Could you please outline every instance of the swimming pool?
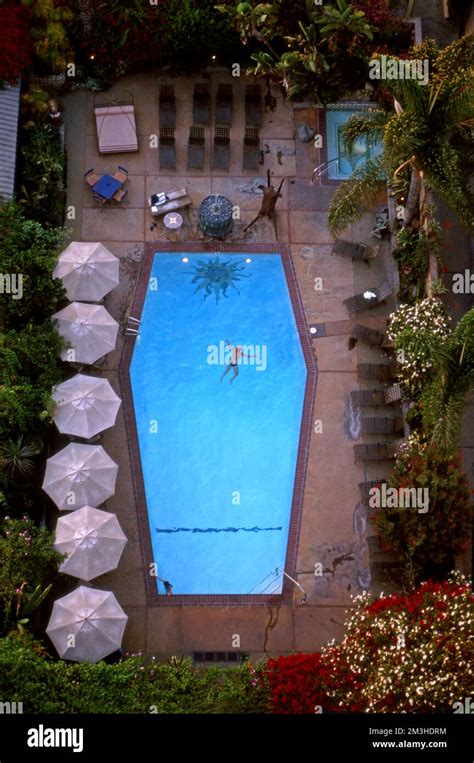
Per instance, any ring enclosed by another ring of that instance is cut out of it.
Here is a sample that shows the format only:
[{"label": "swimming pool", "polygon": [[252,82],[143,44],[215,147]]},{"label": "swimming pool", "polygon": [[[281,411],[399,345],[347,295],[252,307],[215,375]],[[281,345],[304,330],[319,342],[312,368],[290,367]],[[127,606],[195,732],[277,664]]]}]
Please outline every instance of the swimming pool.
[{"label": "swimming pool", "polygon": [[361,112],[359,110],[326,109],[327,155],[329,164],[327,176],[331,179],[349,179],[355,170],[363,165],[368,161],[382,152],[382,144],[377,141],[368,142],[365,138],[360,138],[356,141],[353,151],[349,153],[345,147],[342,134],[342,129],[351,116]]},{"label": "swimming pool", "polygon": [[[223,594],[238,595],[279,594],[282,589],[282,573],[286,556],[307,371],[281,256],[275,253],[252,255],[237,253],[154,253],[141,318],[142,322],[129,369],[153,557],[158,569],[157,592],[164,593],[163,581],[170,581],[175,595]],[[226,343],[243,348],[237,365],[238,375],[234,379],[234,366],[220,380],[235,352]]]}]

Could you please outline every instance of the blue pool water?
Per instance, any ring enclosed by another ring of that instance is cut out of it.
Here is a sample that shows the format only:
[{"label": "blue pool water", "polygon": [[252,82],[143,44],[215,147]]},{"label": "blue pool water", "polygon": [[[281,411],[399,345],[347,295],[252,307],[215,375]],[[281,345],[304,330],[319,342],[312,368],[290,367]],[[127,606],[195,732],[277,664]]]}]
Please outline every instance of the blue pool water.
[{"label": "blue pool water", "polygon": [[369,160],[382,152],[382,143],[375,141],[368,143],[365,138],[358,139],[351,153],[347,152],[342,136],[342,128],[351,116],[359,112],[348,110],[335,110],[327,109],[326,114],[327,144],[327,156],[330,163],[327,176],[332,179],[349,179],[355,170]]},{"label": "blue pool water", "polygon": [[[130,370],[152,545],[159,577],[173,584],[173,594],[265,594],[281,592],[282,576],[275,570],[285,562],[297,452],[306,378],[306,369],[280,254],[256,255],[220,254],[218,264],[229,264],[240,280],[234,282],[240,293],[230,287],[225,295],[212,293],[205,298],[205,289],[193,293],[202,280],[192,283],[196,267],[205,271],[215,260],[215,255],[156,253]],[[246,345],[254,360],[238,366],[239,376],[231,384],[232,372],[219,382],[226,365],[211,362],[228,360],[223,354],[227,338],[232,345]],[[164,593],[163,584],[158,581],[158,592]]]}]

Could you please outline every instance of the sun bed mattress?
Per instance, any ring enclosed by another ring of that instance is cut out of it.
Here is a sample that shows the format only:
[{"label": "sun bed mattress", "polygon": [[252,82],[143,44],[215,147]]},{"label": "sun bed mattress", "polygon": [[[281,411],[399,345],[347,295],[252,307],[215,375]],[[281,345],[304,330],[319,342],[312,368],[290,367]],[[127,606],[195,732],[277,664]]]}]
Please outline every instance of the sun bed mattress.
[{"label": "sun bed mattress", "polygon": [[138,142],[134,111],[134,106],[130,105],[116,106],[102,106],[94,108],[96,123],[99,149],[99,153],[103,154],[110,153],[121,153],[138,151]]}]

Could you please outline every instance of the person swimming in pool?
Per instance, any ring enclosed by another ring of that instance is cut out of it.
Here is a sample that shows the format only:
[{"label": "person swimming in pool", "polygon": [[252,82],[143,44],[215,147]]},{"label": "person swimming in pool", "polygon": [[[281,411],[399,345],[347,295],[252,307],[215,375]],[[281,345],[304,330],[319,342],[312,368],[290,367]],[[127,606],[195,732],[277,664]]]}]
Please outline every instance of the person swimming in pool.
[{"label": "person swimming in pool", "polygon": [[220,379],[221,383],[223,379],[232,368],[233,372],[233,376],[230,380],[230,384],[236,379],[239,374],[238,368],[238,364],[241,357],[256,357],[252,355],[246,355],[243,351],[241,345],[233,346],[227,338],[225,341],[231,351],[230,361],[227,366]]}]

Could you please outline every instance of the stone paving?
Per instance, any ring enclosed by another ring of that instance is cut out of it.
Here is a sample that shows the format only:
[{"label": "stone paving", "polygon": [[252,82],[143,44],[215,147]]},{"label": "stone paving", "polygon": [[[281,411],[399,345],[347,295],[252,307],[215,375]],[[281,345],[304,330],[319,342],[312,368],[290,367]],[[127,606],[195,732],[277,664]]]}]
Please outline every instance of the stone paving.
[{"label": "stone paving", "polygon": [[[116,495],[107,502],[107,509],[116,513],[129,540],[118,570],[94,581],[95,585],[113,591],[129,616],[123,648],[164,657],[196,651],[230,651],[234,634],[240,635],[240,649],[255,657],[298,650],[309,651],[340,635],[350,596],[368,583],[368,564],[363,517],[356,510],[359,498],[358,482],[384,475],[379,469],[365,473],[362,464],[354,463],[348,404],[351,390],[359,388],[356,370],[357,362],[377,362],[377,352],[361,346],[349,353],[346,343],[352,323],[342,300],[386,278],[394,284],[396,276],[386,242],[382,244],[379,257],[368,266],[330,255],[333,238],[327,230],[327,207],[335,187],[310,185],[312,169],[323,160],[312,144],[294,141],[295,128],[302,124],[317,125],[315,109],[291,107],[276,90],[277,110],[264,115],[261,132],[262,164],[259,173],[241,172],[245,77],[234,79],[234,119],[231,131],[231,165],[228,173],[210,171],[211,128],[206,128],[206,164],[203,172],[186,172],[186,150],[194,79],[174,78],[177,97],[177,172],[160,175],[157,149],[150,148],[150,136],[158,131],[158,86],[168,79],[142,75],[123,79],[119,89],[133,91],[140,147],[140,153],[98,156],[91,93],[76,92],[65,97],[66,144],[68,155],[68,204],[75,208],[75,219],[70,221],[73,240],[101,240],[120,260],[121,285],[104,300],[107,308],[123,327],[129,311],[145,241],[198,241],[203,238],[197,227],[197,212],[201,200],[210,193],[223,193],[242,209],[229,241],[247,243],[275,242],[273,226],[269,221],[259,222],[244,235],[243,228],[255,215],[261,200],[256,184],[263,182],[268,167],[276,180],[286,177],[277,209],[279,240],[290,247],[308,323],[326,323],[326,336],[314,340],[319,374],[314,416],[322,422],[322,432],[312,436],[297,564],[298,580],[307,593],[307,606],[300,606],[301,593],[295,588],[293,606],[241,607],[147,606],[144,581],[146,572],[139,542],[123,410],[119,414],[116,426],[104,434],[102,445],[119,466]],[[160,220],[154,229],[145,202],[146,194],[186,185],[194,205],[183,213],[185,221],[181,231],[168,232]],[[123,208],[98,208],[81,176],[92,166],[96,172],[114,172],[118,163],[129,169],[128,202]],[[121,329],[116,351],[109,354],[101,371],[120,395],[118,370],[124,337]],[[358,316],[358,321],[380,328],[396,303],[392,300]],[[368,216],[343,235],[350,240],[377,243],[369,235],[374,216]],[[210,76],[213,96],[218,83],[231,78],[218,70]],[[323,564],[323,575],[316,579],[313,572],[315,563]],[[314,286],[317,277],[323,278],[323,289],[316,292]]]}]

